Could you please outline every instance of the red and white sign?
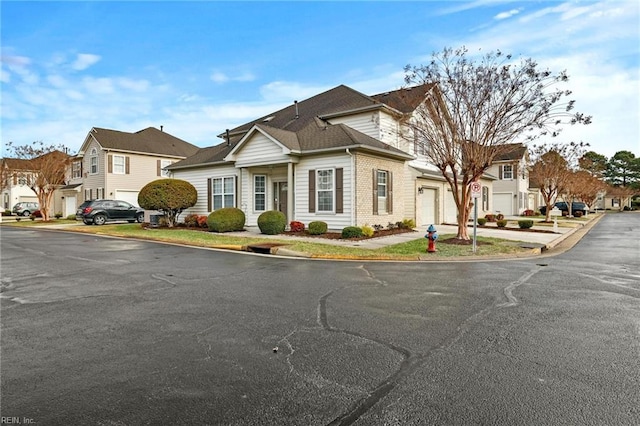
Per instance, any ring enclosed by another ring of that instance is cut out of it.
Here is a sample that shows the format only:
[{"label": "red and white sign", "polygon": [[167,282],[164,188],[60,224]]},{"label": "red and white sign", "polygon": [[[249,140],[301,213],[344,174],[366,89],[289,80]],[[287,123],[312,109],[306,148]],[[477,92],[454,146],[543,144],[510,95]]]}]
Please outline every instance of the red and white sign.
[{"label": "red and white sign", "polygon": [[481,185],[479,181],[474,181],[470,183],[471,197],[474,198],[480,198],[481,196]]}]

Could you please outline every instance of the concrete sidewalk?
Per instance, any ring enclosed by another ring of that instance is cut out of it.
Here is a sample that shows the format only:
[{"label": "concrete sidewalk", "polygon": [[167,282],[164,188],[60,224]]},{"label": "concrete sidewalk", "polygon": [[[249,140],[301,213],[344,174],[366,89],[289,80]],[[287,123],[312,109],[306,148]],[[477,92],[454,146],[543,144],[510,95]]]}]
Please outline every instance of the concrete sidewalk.
[{"label": "concrete sidewalk", "polygon": [[[531,254],[538,254],[555,247],[569,237],[586,226],[591,227],[604,215],[599,215],[586,222],[572,222],[570,227],[565,223],[559,222],[557,232],[553,232],[553,227],[543,226],[534,226],[531,231],[527,231],[510,228],[498,228],[494,224],[477,228],[477,236],[497,238],[519,242],[522,247],[532,249]],[[388,236],[356,241],[351,240],[329,239],[282,235],[266,235],[261,233],[258,227],[245,227],[245,231],[224,233],[225,236],[236,237],[258,237],[265,240],[273,239],[298,241],[302,240],[317,243],[349,247],[355,247],[375,250],[381,248],[426,237],[427,226],[416,228],[414,232],[409,232]],[[276,255],[299,257],[310,257],[309,255],[292,251],[285,247],[274,247],[267,251]],[[80,223],[68,223],[60,224],[52,223],[38,226],[40,228],[63,230],[80,225]],[[440,237],[444,235],[457,233],[457,225],[437,225],[436,229]],[[246,250],[245,246],[238,245],[234,250]],[[468,228],[469,237],[473,237],[473,227]],[[221,246],[215,248],[230,249],[232,246]],[[513,221],[522,218],[508,218]],[[465,257],[466,261],[472,259]],[[450,261],[456,259],[446,258]]]}]

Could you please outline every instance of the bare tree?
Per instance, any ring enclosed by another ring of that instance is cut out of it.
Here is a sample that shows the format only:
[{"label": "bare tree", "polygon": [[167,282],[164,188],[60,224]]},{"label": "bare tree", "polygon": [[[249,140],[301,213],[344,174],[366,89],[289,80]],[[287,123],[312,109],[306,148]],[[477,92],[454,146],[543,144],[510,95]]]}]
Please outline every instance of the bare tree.
[{"label": "bare tree", "polygon": [[575,172],[574,176],[575,178],[572,183],[576,187],[574,191],[576,199],[584,203],[590,207],[594,207],[597,200],[601,193],[607,190],[607,186],[603,181],[603,180],[593,175],[590,171],[584,170],[580,170]]},{"label": "bare tree", "polygon": [[468,50],[463,47],[458,49],[446,48],[440,53],[434,53],[428,65],[405,67],[405,83],[410,84],[434,83],[426,101],[405,124],[408,129],[405,136],[415,143],[421,144],[428,159],[437,167],[452,189],[458,212],[458,239],[469,240],[467,225],[470,214],[470,183],[480,178],[491,165],[495,158],[506,150],[509,143],[531,140],[541,135],[556,136],[563,124],[590,123],[591,117],[578,113],[572,113],[574,101],[563,101],[572,92],[554,89],[556,85],[569,81],[566,72],[555,74],[547,70],[539,70],[536,62],[531,59],[523,59],[518,63],[512,62],[512,56],[503,54],[499,51],[485,54],[476,62],[467,56]]},{"label": "bare tree", "polygon": [[577,165],[578,158],[582,156],[588,144],[582,142],[578,143],[572,142],[568,144],[557,143],[546,145],[534,145],[530,151],[533,164],[530,173],[530,178],[540,190],[542,196],[546,206],[545,221],[550,222],[550,211],[555,203],[558,195],[564,195],[567,202],[571,203],[575,195],[574,189],[571,185],[572,180],[575,179],[573,172]]},{"label": "bare tree", "polygon": [[66,148],[61,145],[57,146],[53,145],[47,146],[41,140],[28,145],[14,146],[11,142],[7,145],[8,149],[16,158],[28,160],[30,164],[30,171],[22,176],[28,185],[37,195],[43,220],[46,221],[50,220],[50,207],[53,196],[56,189],[65,183],[67,168],[70,161],[70,157],[66,152]]}]

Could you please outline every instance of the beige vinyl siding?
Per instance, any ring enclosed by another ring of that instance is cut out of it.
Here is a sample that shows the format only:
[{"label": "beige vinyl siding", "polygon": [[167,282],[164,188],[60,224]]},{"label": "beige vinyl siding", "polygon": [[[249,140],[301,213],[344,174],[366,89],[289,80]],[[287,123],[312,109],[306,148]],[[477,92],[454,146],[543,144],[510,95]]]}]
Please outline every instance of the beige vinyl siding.
[{"label": "beige vinyl siding", "polygon": [[[174,170],[173,175],[174,178],[184,180],[189,182],[196,188],[198,196],[196,204],[182,213],[179,219],[183,221],[187,214],[209,215],[210,211],[208,211],[208,186],[207,179],[212,178],[235,176],[240,176],[240,170],[230,165],[213,168],[206,167],[186,170]],[[244,183],[244,179],[240,179],[239,186]]]},{"label": "beige vinyl siding", "polygon": [[257,132],[247,141],[246,141],[235,156],[235,161],[236,167],[248,167],[256,165],[273,164],[289,162],[289,156],[283,153],[283,148],[261,133]]},{"label": "beige vinyl siding", "polygon": [[[158,179],[163,179],[166,177],[158,176],[158,160],[167,159],[167,158],[148,155],[135,154],[115,152],[108,152],[104,157],[107,162],[111,156],[123,156],[128,159],[128,169],[129,173],[122,174],[108,173],[109,168],[108,163],[106,169],[107,173],[105,193],[105,197],[110,197],[118,191],[138,191],[148,183]],[[170,161],[178,161],[178,158],[174,158]]]},{"label": "beige vinyl siding", "polygon": [[368,112],[346,116],[333,118],[328,121],[332,124],[344,124],[354,129],[371,137],[378,139],[380,138],[378,112]]},{"label": "beige vinyl siding", "polygon": [[[351,163],[351,159],[349,155],[343,154],[341,155],[333,155],[303,158],[295,167],[295,197],[294,201],[295,209],[295,220],[303,222],[306,225],[313,221],[325,221],[330,229],[339,230],[347,226],[354,225],[351,223],[352,211],[352,196],[354,183],[352,182]],[[309,171],[321,169],[335,169],[338,168],[343,168],[343,213],[338,214],[334,213],[309,213]]]},{"label": "beige vinyl siding", "polygon": [[[107,172],[106,155],[99,144],[94,140],[92,140],[87,147],[87,148],[83,155],[83,164],[82,166],[84,179],[83,182],[83,189],[91,189],[92,193],[91,197],[96,199],[96,188],[105,188],[105,176]],[[91,174],[91,153],[94,148],[96,148],[98,160],[98,169],[97,174]],[[109,193],[105,191],[105,197]],[[84,198],[84,190],[82,196]]]},{"label": "beige vinyl siding", "polygon": [[401,136],[398,122],[394,117],[387,113],[381,111],[379,114],[379,139],[383,142],[409,153],[411,152],[407,143]]}]

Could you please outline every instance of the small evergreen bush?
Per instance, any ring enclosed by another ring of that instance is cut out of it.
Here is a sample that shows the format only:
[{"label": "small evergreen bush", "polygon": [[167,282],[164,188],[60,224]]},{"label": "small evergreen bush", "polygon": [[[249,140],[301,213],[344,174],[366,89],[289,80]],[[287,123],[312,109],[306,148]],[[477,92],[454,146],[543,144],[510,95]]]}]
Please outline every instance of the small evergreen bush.
[{"label": "small evergreen bush", "polygon": [[75,214],[71,214],[67,216],[66,219],[69,220],[76,220],[76,216]]},{"label": "small evergreen bush", "polygon": [[483,226],[487,223],[487,219],[485,218],[478,218],[477,221],[478,225]]},{"label": "small evergreen bush", "polygon": [[314,235],[319,235],[323,234],[327,232],[328,226],[326,222],[320,221],[314,221],[310,223],[309,222],[308,229],[309,234]]},{"label": "small evergreen bush", "polygon": [[56,212],[54,216],[57,220],[58,219],[62,218],[63,214],[60,212]]},{"label": "small evergreen bush", "polygon": [[365,225],[361,227],[363,234],[363,235],[367,237],[373,237],[373,236],[375,233],[374,229],[370,226],[369,225]]},{"label": "small evergreen bush", "polygon": [[532,227],[534,222],[532,221],[534,220],[519,220],[518,223],[519,228],[524,229],[528,229]]},{"label": "small evergreen bush", "polygon": [[412,219],[403,219],[402,224],[403,222],[403,228],[406,229],[414,229],[416,226],[415,221]]},{"label": "small evergreen bush", "polygon": [[[574,213],[574,216],[578,218],[583,216],[583,212],[579,210]],[[628,209],[628,207],[626,206],[624,207],[627,207],[627,211]]]},{"label": "small evergreen bush", "polygon": [[496,220],[499,221],[504,220],[505,217],[503,213],[502,215],[501,213],[497,215],[496,216]]},{"label": "small evergreen bush", "polygon": [[285,214],[279,211],[271,210],[262,213],[258,218],[257,222],[261,233],[268,235],[275,235],[283,233],[286,227],[286,218]]},{"label": "small evergreen bush", "polygon": [[215,232],[225,232],[240,231],[244,229],[245,220],[246,220],[244,212],[237,208],[230,207],[226,208],[222,208],[214,211],[208,215],[206,223],[210,231]]},{"label": "small evergreen bush", "polygon": [[361,228],[356,226],[349,226],[342,229],[341,238],[345,239],[352,238],[359,238],[364,236],[363,232]]},{"label": "small evergreen bush", "polygon": [[507,223],[507,220],[503,219],[502,220],[498,220],[496,221],[497,225],[497,227],[502,228],[506,227]]}]

